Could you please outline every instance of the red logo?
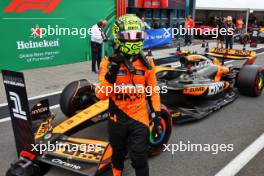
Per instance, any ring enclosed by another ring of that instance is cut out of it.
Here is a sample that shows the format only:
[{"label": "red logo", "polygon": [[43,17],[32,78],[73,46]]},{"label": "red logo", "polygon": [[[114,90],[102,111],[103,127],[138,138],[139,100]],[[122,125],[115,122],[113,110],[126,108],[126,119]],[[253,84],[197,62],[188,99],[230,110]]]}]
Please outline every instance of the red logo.
[{"label": "red logo", "polygon": [[52,12],[61,1],[61,0],[25,0],[13,0],[7,7],[4,11],[5,12],[16,12],[21,13],[28,10],[40,10],[44,12],[44,13],[48,13]]},{"label": "red logo", "polygon": [[44,37],[43,36],[42,34],[42,30],[37,24],[35,28],[31,28],[32,34],[31,35],[35,38],[39,37],[40,38]]}]

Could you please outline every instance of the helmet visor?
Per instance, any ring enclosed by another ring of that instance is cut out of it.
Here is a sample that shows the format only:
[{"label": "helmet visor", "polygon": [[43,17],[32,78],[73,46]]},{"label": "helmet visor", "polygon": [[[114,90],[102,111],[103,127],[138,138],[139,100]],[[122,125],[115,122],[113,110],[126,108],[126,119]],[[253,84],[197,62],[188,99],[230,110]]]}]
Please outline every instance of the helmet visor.
[{"label": "helmet visor", "polygon": [[139,41],[144,40],[145,36],[145,32],[140,30],[129,30],[127,31],[122,31],[118,33],[116,34],[118,35],[116,35],[119,40],[130,41]]}]

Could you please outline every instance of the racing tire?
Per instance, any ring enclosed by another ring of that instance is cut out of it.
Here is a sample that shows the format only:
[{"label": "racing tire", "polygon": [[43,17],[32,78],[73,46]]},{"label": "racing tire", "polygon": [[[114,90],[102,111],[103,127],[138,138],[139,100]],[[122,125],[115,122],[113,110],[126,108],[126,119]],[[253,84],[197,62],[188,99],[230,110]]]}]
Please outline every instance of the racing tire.
[{"label": "racing tire", "polygon": [[156,137],[150,125],[150,142],[149,157],[152,157],[158,155],[162,152],[165,147],[164,144],[167,144],[170,138],[172,130],[173,125],[172,123],[172,119],[166,107],[162,105],[161,111],[161,115],[160,124],[162,131],[162,133]]},{"label": "racing tire", "polygon": [[259,67],[261,66],[253,65],[244,65],[246,66],[242,67],[238,75],[237,80],[237,87],[240,93],[248,96],[255,97],[259,96],[262,92],[264,85],[264,75],[263,68]]},{"label": "racing tire", "polygon": [[77,113],[77,112],[86,108],[93,104],[97,101],[97,99],[95,95],[95,86],[88,81],[84,79],[76,81],[74,81],[67,85],[63,90],[60,97],[60,104],[61,110],[65,116],[70,117],[71,117]]},{"label": "racing tire", "polygon": [[[36,165],[35,164],[34,171],[33,175],[27,175],[25,176],[43,176],[50,170],[51,166],[48,164],[41,162],[39,162],[38,165]],[[6,173],[6,176],[24,176],[26,175],[24,173],[13,174],[11,168],[9,168]]]},{"label": "racing tire", "polygon": [[12,168],[9,168],[6,173],[6,176],[19,176],[15,174],[12,174],[11,169]]}]

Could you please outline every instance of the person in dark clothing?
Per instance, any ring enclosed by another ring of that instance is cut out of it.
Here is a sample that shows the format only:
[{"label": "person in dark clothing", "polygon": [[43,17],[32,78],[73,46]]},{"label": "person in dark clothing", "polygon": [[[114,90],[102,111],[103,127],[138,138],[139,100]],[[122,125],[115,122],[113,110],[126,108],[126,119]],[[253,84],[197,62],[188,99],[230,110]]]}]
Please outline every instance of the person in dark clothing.
[{"label": "person in dark clothing", "polygon": [[107,22],[108,21],[104,20],[105,19],[101,20],[91,28],[91,33],[92,31],[91,38],[91,42],[92,60],[92,72],[97,73],[96,68],[96,62],[98,70],[100,65],[101,60],[102,46],[103,43],[106,39],[106,37],[103,31],[103,28],[106,26]]},{"label": "person in dark clothing", "polygon": [[225,39],[226,49],[231,48],[229,49],[233,49],[233,36],[236,28],[235,27],[234,23],[232,21],[232,17],[230,16],[228,16],[226,20],[225,28],[227,32],[226,31]]},{"label": "person in dark clothing", "polygon": [[210,23],[211,26],[213,27],[217,27],[219,23],[219,18],[218,20],[217,16],[213,16],[215,17],[212,17],[212,19]]},{"label": "person in dark clothing", "polygon": [[222,30],[224,29],[224,23],[222,18],[219,18],[217,21],[216,26],[218,29],[217,45],[217,48],[219,48],[219,44],[222,49],[224,45],[225,36],[222,34]]}]

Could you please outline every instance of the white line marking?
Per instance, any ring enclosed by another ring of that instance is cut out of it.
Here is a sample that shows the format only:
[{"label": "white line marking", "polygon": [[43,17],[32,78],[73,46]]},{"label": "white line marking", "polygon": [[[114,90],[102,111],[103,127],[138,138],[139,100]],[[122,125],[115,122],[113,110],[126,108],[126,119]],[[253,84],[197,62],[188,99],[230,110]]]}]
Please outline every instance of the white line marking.
[{"label": "white line marking", "polygon": [[3,104],[0,104],[0,107],[7,106],[9,104],[5,103],[1,103]]},{"label": "white line marking", "polygon": [[0,119],[0,123],[7,122],[5,121],[10,121],[12,119],[9,117],[4,118]]},{"label": "white line marking", "polygon": [[236,60],[232,60],[230,61],[223,62],[226,64],[234,62]]},{"label": "white line marking", "polygon": [[33,100],[46,97],[58,94],[62,93],[62,91],[57,91],[55,92],[44,94],[37,96],[36,96],[29,98],[29,100]]},{"label": "white line marking", "polygon": [[[55,92],[49,93],[36,96],[32,97],[31,97],[27,100],[34,100],[46,97],[58,94],[62,93],[62,91],[57,91]],[[6,106],[9,104],[5,103],[1,103],[3,104],[0,104],[0,107]]]},{"label": "white line marking", "polygon": [[264,52],[264,51],[260,53],[255,54],[258,55],[263,54]]},{"label": "white line marking", "polygon": [[[0,123],[6,122],[11,120],[11,118],[9,117],[4,117],[6,118],[1,118],[0,121]],[[56,105],[50,106],[50,109],[56,109],[60,107],[60,105],[58,104]]]},{"label": "white line marking", "polygon": [[264,133],[259,137],[251,144],[237,156],[230,162],[221,170],[214,176],[233,176],[237,174],[245,165],[261,151],[264,147]]},{"label": "white line marking", "polygon": [[60,105],[58,104],[56,105],[50,106],[50,109],[55,109],[60,107]]}]

